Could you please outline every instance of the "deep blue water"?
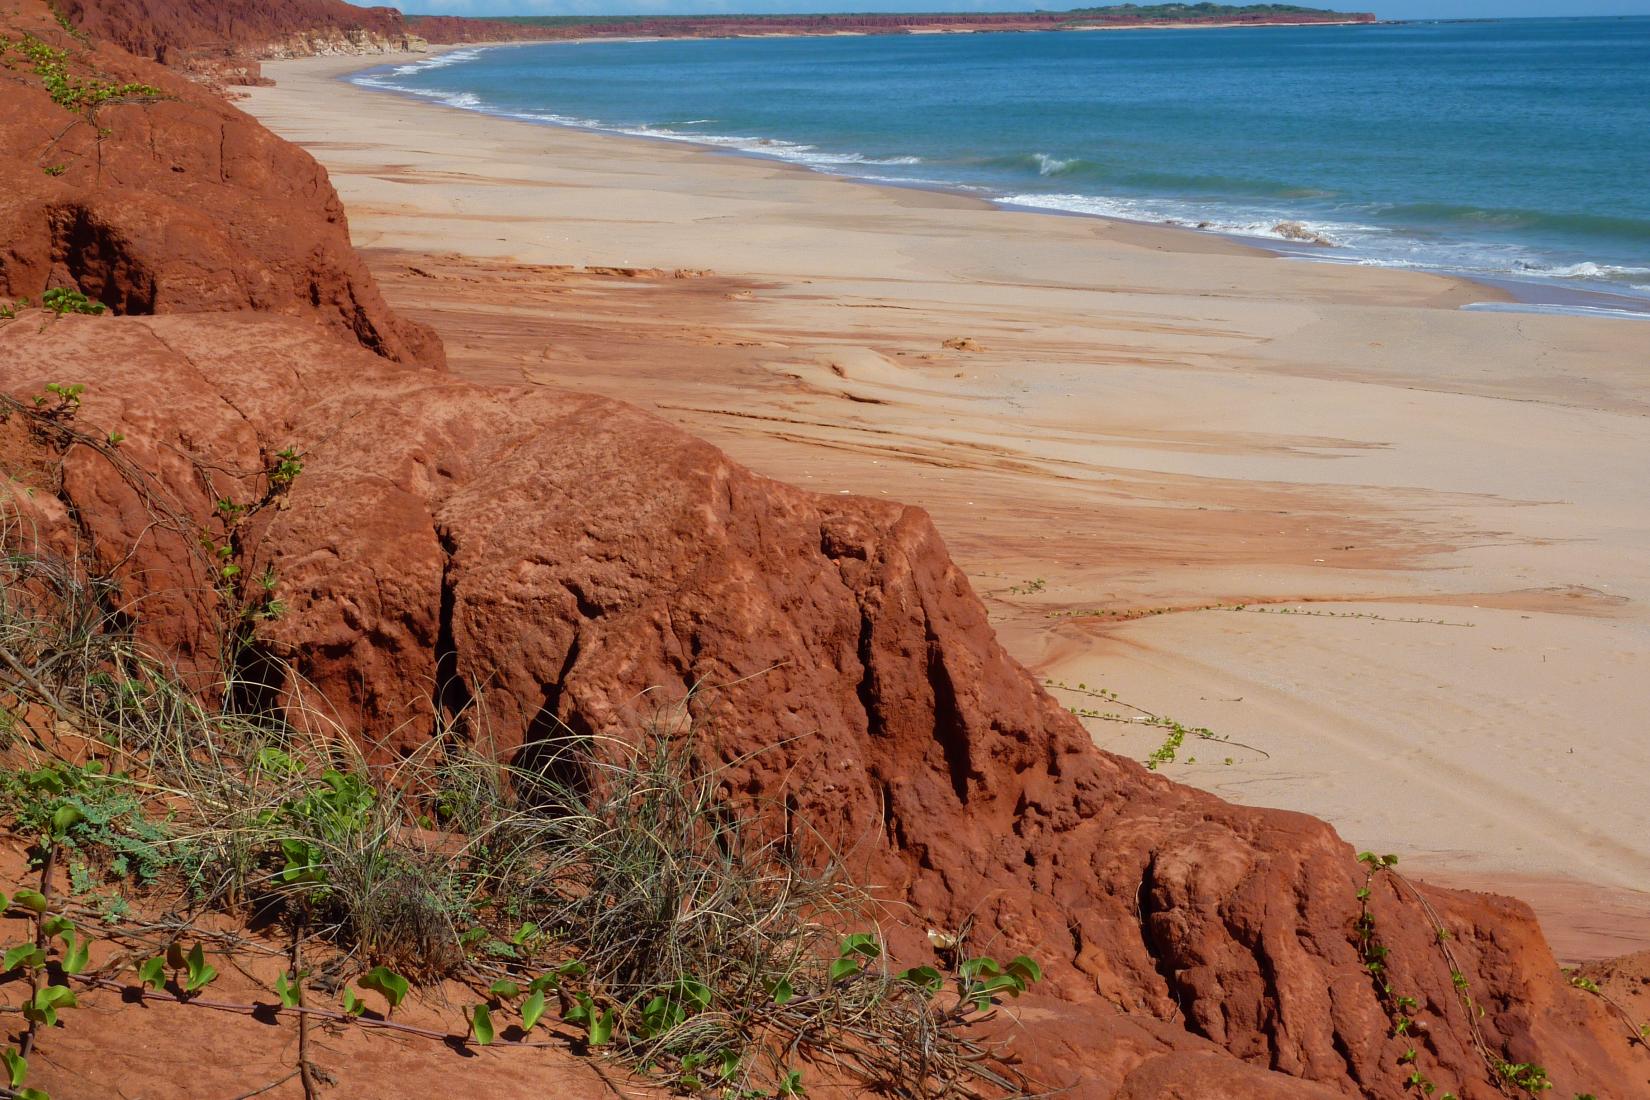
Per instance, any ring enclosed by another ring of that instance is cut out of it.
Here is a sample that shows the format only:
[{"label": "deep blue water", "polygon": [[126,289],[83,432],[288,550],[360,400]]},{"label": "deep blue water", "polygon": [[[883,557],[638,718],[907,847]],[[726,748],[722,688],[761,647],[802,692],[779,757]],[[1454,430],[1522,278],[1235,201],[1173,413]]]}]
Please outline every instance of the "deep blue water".
[{"label": "deep blue water", "polygon": [[354,77],[360,83],[428,96],[450,104],[546,122],[692,141],[800,162],[824,171],[977,190],[1001,202],[1274,236],[1279,222],[1297,221],[1335,244],[1330,258],[1523,279],[1556,287],[1606,288],[1650,300],[1650,18],[1428,23],[1362,27],[596,42],[468,50]]}]

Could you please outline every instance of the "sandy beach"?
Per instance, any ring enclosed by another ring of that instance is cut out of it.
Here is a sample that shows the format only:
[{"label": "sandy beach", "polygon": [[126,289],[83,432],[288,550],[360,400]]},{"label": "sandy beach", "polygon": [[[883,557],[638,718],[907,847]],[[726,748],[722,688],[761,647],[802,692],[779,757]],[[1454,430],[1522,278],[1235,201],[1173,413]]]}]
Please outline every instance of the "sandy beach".
[{"label": "sandy beach", "polygon": [[1650,945],[1650,812],[1641,796],[1650,758],[1650,514],[1650,322],[1461,310],[1501,292],[1449,277],[1279,258],[1235,240],[1147,225],[999,209],[969,196],[864,184],[758,158],[500,119],[352,87],[337,77],[394,56],[314,58],[265,64],[276,86],[254,88],[241,106],[322,161],[346,204],[351,230],[397,310],[436,325],[457,374],[599,392],[632,402],[713,441],[759,472],[823,492],[885,496],[926,507],[991,608],[1006,646],[1087,720],[1100,746],[1142,760],[1165,742],[1148,713],[1213,731],[1214,741],[1189,733],[1164,773],[1238,802],[1299,810],[1330,820],[1354,846],[1392,852],[1429,880],[1513,894],[1536,906],[1561,957],[1600,957]]}]

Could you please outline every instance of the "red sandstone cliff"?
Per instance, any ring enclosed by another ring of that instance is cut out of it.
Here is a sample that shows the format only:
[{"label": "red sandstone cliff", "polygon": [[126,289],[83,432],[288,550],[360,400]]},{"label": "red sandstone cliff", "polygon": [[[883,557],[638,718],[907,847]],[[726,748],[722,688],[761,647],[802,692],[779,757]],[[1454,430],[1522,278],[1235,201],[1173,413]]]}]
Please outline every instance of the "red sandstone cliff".
[{"label": "red sandstone cliff", "polygon": [[415,48],[422,43],[409,34],[401,13],[392,7],[360,7],[341,0],[260,0],[256,3],[215,0],[63,0],[61,11],[75,25],[98,40],[113,43],[134,54],[166,64],[185,66],[200,59],[246,55],[260,57],[322,53],[366,53]]},{"label": "red sandstone cliff", "polygon": [[[257,59],[324,53],[370,53],[422,47],[425,42],[442,44],[620,36],[699,37],[775,34],[896,34],[919,30],[975,31],[980,30],[1046,31],[1075,26],[1136,26],[1158,21],[1134,14],[1097,11],[1059,12],[860,13],[841,14],[641,16],[580,22],[573,19],[541,24],[435,15],[407,16],[390,7],[365,8],[335,0],[64,0],[62,11],[78,28],[138,55],[183,68],[257,79]],[[1191,13],[1176,20],[1274,24],[1376,21],[1370,13],[1272,13],[1211,17]]]},{"label": "red sandstone cliff", "polygon": [[[121,314],[266,310],[310,317],[397,362],[437,366],[443,361],[440,343],[427,328],[392,315],[349,241],[345,213],[323,170],[307,153],[279,139],[212,93],[110,45],[87,45],[71,37],[37,2],[5,17],[5,33],[12,41],[0,77],[0,296],[37,298],[47,286],[74,286]],[[149,86],[95,106],[55,102],[21,44],[23,35],[62,54],[66,78],[89,89],[136,83]]]},{"label": "red sandstone cliff", "polygon": [[[79,422],[123,435],[120,470],[92,448],[70,448],[61,484],[19,498],[43,536],[78,547],[115,575],[145,634],[184,658],[212,656],[196,538],[220,496],[243,497],[282,447],[304,452],[305,471],[281,508],[262,512],[241,543],[244,573],[273,568],[289,613],[260,629],[259,643],[301,671],[331,713],[381,755],[420,743],[438,710],[460,710],[482,688],[491,733],[508,752],[569,729],[631,737],[646,715],[645,690],[693,697],[705,751],[739,765],[733,794],[766,796],[812,822],[848,849],[857,870],[912,906],[914,926],[975,924],[1004,954],[1023,949],[1048,962],[1052,993],[1017,1046],[1044,1078],[1090,1097],[1400,1097],[1415,1070],[1464,1100],[1504,1095],[1488,1062],[1540,1063],[1563,1095],[1630,1098],[1650,1094],[1650,1065],[1600,1003],[1563,980],[1528,910],[1515,902],[1377,880],[1371,905],[1394,990],[1415,1000],[1415,1028],[1399,1036],[1355,938],[1363,870],[1326,825],[1296,814],[1233,807],[1103,753],[995,642],[982,609],[923,512],[884,502],[815,495],[754,476],[708,445],[617,402],[541,388],[479,386],[404,365],[435,360],[435,343],[386,309],[349,249],[337,200],[314,162],[193,86],[104,48],[76,54],[81,69],[154,83],[173,99],[106,106],[103,138],[68,147],[47,140],[73,121],[19,70],[0,71],[15,111],[0,118],[4,293],[74,285],[117,306],[116,316],[50,318],[36,310],[0,328],[0,390],[30,396],[52,381],[86,385]],[[0,31],[62,37],[42,8],[29,1]],[[17,439],[5,474],[19,477],[37,440]],[[62,147],[80,155],[61,175],[46,175]],[[153,480],[147,499],[132,487],[131,469]],[[151,522],[158,498],[178,522]]]}]

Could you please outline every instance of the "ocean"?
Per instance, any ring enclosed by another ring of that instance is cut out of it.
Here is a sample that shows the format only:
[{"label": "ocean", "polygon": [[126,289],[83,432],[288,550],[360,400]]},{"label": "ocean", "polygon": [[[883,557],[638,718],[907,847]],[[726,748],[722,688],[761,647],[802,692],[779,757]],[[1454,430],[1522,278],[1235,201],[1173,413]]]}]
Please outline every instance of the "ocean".
[{"label": "ocean", "polygon": [[1514,286],[1527,301],[1650,313],[1650,17],[1411,23],[1367,26],[579,42],[461,50],[353,76],[356,83],[531,121],[700,144],[875,180],[969,191],[1005,205],[1175,224],[1276,241],[1282,250],[1332,261],[1460,273]]}]

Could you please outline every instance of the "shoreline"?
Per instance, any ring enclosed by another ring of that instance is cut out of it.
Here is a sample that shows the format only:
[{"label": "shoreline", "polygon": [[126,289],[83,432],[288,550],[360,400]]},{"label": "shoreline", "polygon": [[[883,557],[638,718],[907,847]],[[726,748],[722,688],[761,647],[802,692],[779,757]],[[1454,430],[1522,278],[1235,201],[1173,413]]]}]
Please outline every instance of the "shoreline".
[{"label": "shoreline", "polygon": [[[1633,476],[1650,454],[1650,380],[1642,372],[1643,326],[1611,319],[1462,311],[1482,293],[1466,281],[1391,269],[1291,263],[1224,237],[1120,220],[1011,211],[969,196],[872,185],[758,157],[709,157],[697,146],[528,124],[357,87],[334,78],[361,57],[273,63],[277,86],[252,90],[251,111],[323,160],[347,207],[353,236],[393,303],[442,332],[454,372],[476,379],[564,387],[626,399],[709,440],[757,471],[810,489],[906,501],[930,511],[1008,651],[1046,681],[1114,690],[1131,703],[1232,739],[1226,750],[1191,738],[1163,773],[1235,801],[1312,812],[1360,848],[1400,852],[1438,880],[1496,884],[1534,904],[1565,958],[1587,958],[1650,942],[1650,841],[1633,822],[1632,778],[1650,768],[1650,750],[1622,734],[1650,722],[1642,681],[1650,671],[1650,509]],[[1100,747],[1141,761],[1163,741],[1160,729],[1097,718],[1084,720]],[[1242,603],[1278,612],[1223,615],[1195,608]],[[1602,935],[1589,906],[1621,914]],[[1085,697],[1055,687],[1062,703],[1085,708]]]},{"label": "shoreline", "polygon": [[[928,191],[975,199],[997,210],[1096,219],[1235,241],[1279,258],[1348,266],[1410,271],[1447,278],[1478,288],[1478,296],[1457,308],[1650,320],[1650,297],[1637,297],[1595,285],[1567,285],[1540,277],[1470,272],[1444,267],[1389,264],[1337,246],[1258,235],[1236,229],[1194,226],[1169,220],[1155,220],[1060,207],[1011,202],[1008,196],[987,197],[961,184],[860,175],[791,159],[781,154],[699,140],[692,135],[641,134],[604,126],[525,118],[507,112],[460,106],[394,87],[357,83],[356,78],[367,72],[408,62],[383,59],[335,73],[335,78],[354,87],[471,114],[624,139],[690,146],[704,152],[778,163],[828,177],[845,179],[862,185]],[[526,46],[697,40],[700,36],[560,39],[456,44],[432,48],[424,57],[462,50],[482,50]],[[702,36],[711,39],[837,37],[841,34],[776,34],[760,35]],[[1081,30],[1212,29],[1208,23],[1170,27],[1139,26],[1074,28]],[[1221,24],[1217,30],[1258,26],[1351,26],[1376,25],[1351,22],[1330,24]],[[1020,33],[985,28],[965,33]],[[421,54],[388,55],[417,59]]]}]

